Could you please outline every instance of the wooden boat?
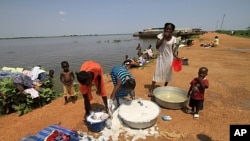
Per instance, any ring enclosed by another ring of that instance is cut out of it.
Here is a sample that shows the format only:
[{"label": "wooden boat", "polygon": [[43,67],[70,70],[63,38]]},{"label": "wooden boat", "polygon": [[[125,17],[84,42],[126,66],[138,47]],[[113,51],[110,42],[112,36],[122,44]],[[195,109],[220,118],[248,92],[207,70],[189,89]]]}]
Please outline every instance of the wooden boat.
[{"label": "wooden boat", "polygon": [[[136,32],[132,35],[135,37],[144,38],[149,38],[156,39],[158,34],[162,33],[163,32],[163,28],[150,28],[149,29],[145,29],[142,31]],[[180,28],[175,30],[174,34],[176,37],[178,32],[178,36],[182,36],[181,37],[186,39],[190,37],[191,36],[195,35],[199,35],[203,33],[200,28]]]}]

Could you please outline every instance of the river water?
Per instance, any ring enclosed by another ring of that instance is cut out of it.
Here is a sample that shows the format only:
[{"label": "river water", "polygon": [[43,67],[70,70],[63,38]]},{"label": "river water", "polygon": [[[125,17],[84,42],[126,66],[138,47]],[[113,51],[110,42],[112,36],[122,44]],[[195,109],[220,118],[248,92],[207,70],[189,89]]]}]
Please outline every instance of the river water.
[{"label": "river water", "polygon": [[56,89],[62,91],[58,86],[60,85],[59,79],[59,75],[62,70],[60,65],[61,61],[68,61],[70,66],[70,70],[75,71],[79,71],[81,64],[85,61],[89,60],[93,60],[99,62],[103,67],[105,73],[109,73],[110,69],[115,65],[121,65],[123,61],[126,54],[131,58],[136,57],[137,52],[136,47],[139,42],[142,47],[142,49],[146,49],[150,43],[154,49],[156,40],[152,39],[141,39],[137,37],[133,37],[132,35],[105,35],[101,36],[85,36],[63,37],[37,38],[8,39],[0,39],[0,68],[5,67],[21,67],[30,70],[34,65],[39,65],[47,71],[51,69],[55,71]]}]

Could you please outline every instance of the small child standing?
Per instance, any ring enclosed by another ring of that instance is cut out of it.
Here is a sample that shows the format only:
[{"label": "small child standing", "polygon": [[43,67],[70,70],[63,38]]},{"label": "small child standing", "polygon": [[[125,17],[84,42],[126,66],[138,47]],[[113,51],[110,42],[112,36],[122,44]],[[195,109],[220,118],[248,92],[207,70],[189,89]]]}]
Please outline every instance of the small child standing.
[{"label": "small child standing", "polygon": [[75,79],[75,77],[73,71],[69,70],[69,63],[66,61],[62,61],[61,64],[61,66],[63,70],[60,75],[60,80],[63,84],[64,95],[65,103],[63,104],[67,104],[68,100],[68,98],[72,98],[73,102],[75,101],[76,97],[76,93],[74,88],[73,83]]},{"label": "small child standing", "polygon": [[54,79],[53,81],[54,77],[54,70],[49,70],[49,76],[48,74],[49,80],[49,86],[51,90],[54,86],[53,83],[54,85]]},{"label": "small child standing", "polygon": [[49,70],[49,76],[50,78],[54,78],[54,70]]},{"label": "small child standing", "polygon": [[202,110],[203,110],[204,99],[205,89],[207,89],[209,86],[209,82],[207,78],[206,77],[208,74],[208,69],[205,67],[200,67],[198,73],[198,77],[193,79],[190,83],[190,87],[188,93],[188,97],[191,96],[190,98],[189,105],[192,109],[187,109],[186,113],[194,114],[194,118],[197,119],[199,118],[199,111]]}]

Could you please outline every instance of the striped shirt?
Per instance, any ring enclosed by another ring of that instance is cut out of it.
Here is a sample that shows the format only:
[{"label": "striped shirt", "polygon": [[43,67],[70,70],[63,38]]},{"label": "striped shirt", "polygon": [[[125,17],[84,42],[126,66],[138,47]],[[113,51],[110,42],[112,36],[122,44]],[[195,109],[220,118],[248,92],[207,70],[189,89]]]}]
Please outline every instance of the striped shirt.
[{"label": "striped shirt", "polygon": [[[121,66],[114,66],[111,71],[110,76],[111,74],[112,81],[115,87],[117,84],[117,79],[118,77],[121,81],[122,85],[123,85],[124,85],[126,81],[126,77],[128,77],[134,79],[134,78],[130,72],[128,72],[128,71],[125,67]],[[115,94],[115,97],[123,97],[128,95],[128,93],[129,95],[131,91],[126,90],[124,87],[125,86],[122,86],[120,90]]]}]

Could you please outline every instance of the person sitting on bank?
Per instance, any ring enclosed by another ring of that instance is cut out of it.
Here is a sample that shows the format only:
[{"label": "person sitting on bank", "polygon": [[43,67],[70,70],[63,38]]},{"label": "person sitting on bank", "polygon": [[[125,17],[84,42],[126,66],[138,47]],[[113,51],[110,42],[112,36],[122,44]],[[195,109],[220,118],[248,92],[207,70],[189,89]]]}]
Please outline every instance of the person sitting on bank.
[{"label": "person sitting on bank", "polygon": [[148,48],[146,53],[147,57],[147,59],[153,59],[153,49],[152,51],[151,46],[152,48],[151,43]]},{"label": "person sitting on bank", "polygon": [[209,44],[200,44],[201,47],[217,47],[219,44],[219,40],[218,36],[215,36],[214,41]]},{"label": "person sitting on bank", "polygon": [[129,58],[128,55],[125,55],[125,59],[123,63],[123,67],[124,66],[128,69],[135,67],[138,67],[139,65],[139,63],[138,63],[132,59]]},{"label": "person sitting on bank", "polygon": [[140,54],[140,55],[137,61],[139,64],[139,66],[143,66],[145,63],[146,65],[147,57],[145,57],[145,54],[141,53]]},{"label": "person sitting on bank", "polygon": [[211,47],[215,47],[219,45],[219,40],[218,36],[215,36],[215,38],[213,42],[211,43]]}]

